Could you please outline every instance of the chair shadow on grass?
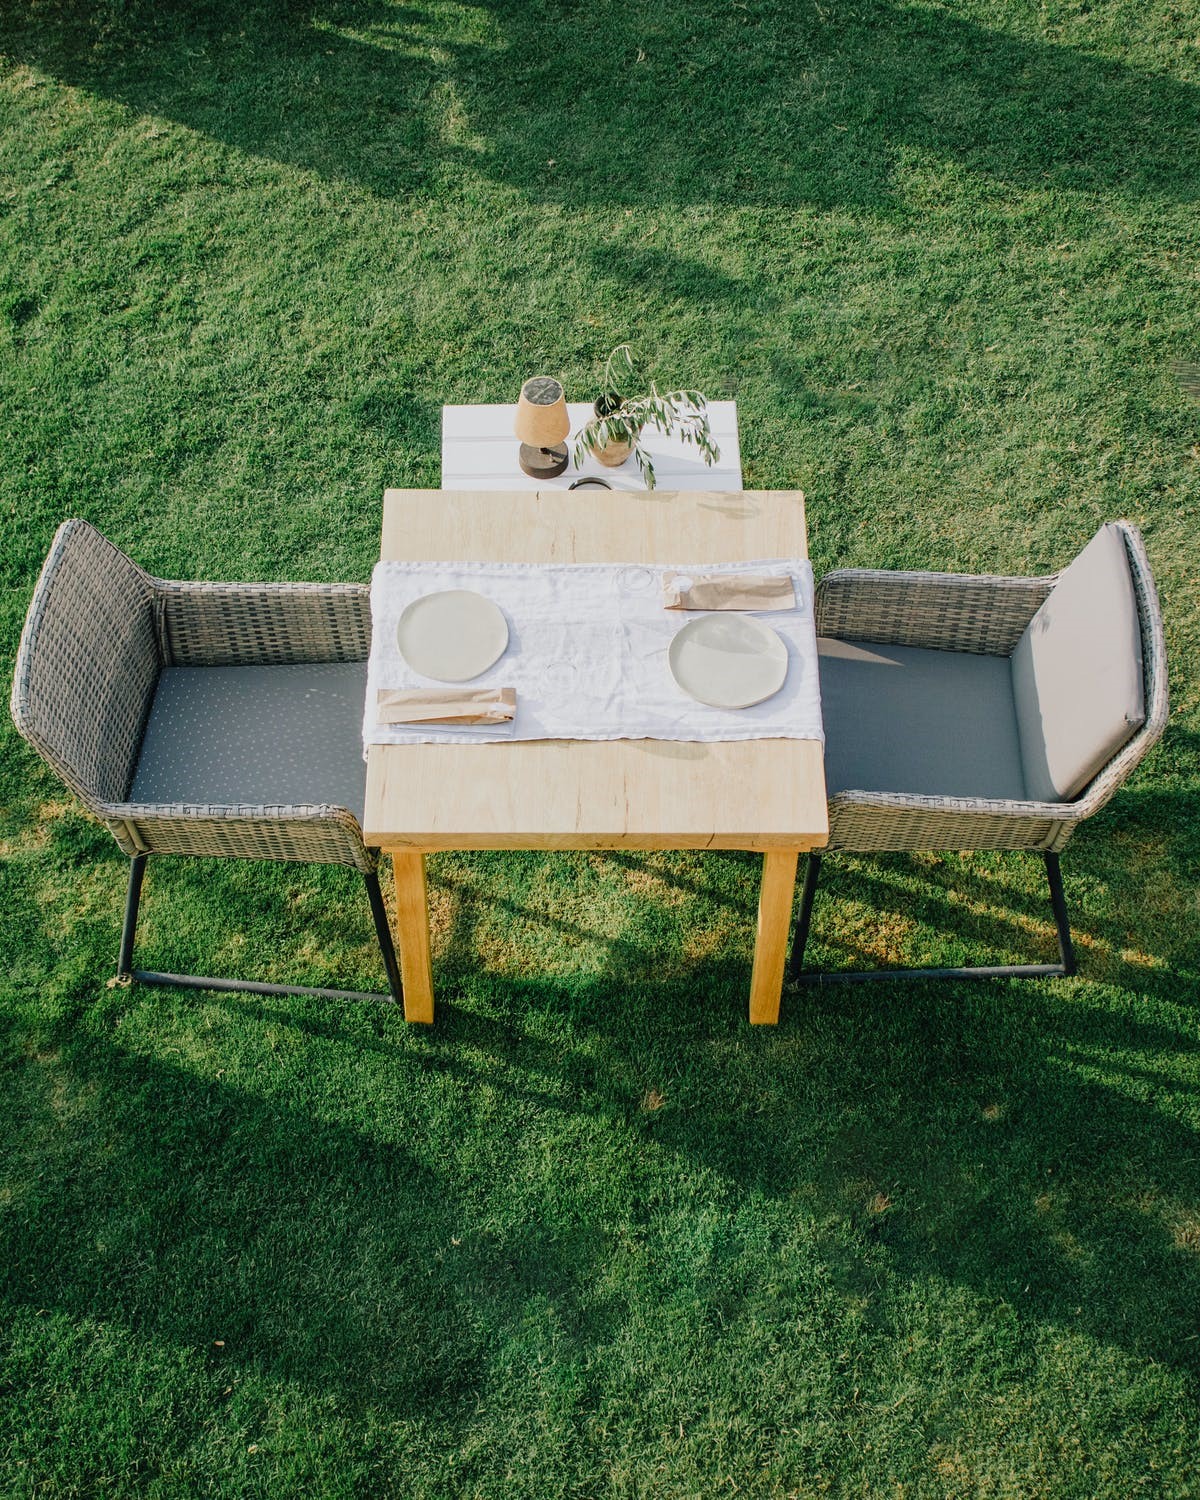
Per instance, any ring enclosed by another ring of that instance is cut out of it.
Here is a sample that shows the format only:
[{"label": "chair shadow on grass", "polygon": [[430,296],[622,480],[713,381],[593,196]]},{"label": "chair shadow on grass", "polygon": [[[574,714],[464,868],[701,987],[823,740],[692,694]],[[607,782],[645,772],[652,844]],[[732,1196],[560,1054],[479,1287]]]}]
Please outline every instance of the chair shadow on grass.
[{"label": "chair shadow on grass", "polygon": [[143,113],[164,116],[236,149],[391,197],[440,189],[455,172],[491,178],[539,202],[649,209],[712,203],[772,207],[802,204],[884,210],[894,201],[897,165],[912,150],[995,180],[1040,189],[1184,200],[1196,192],[1200,169],[1187,146],[1200,114],[1200,90],[1168,77],[1066,46],[987,29],[944,9],[882,3],[798,7],[766,0],[698,13],[683,0],[667,0],[634,20],[612,0],[552,12],[506,0],[418,5],[380,0],[283,0],[250,8],[225,0],[169,6],[65,3],[49,12],[2,0],[7,55]]}]

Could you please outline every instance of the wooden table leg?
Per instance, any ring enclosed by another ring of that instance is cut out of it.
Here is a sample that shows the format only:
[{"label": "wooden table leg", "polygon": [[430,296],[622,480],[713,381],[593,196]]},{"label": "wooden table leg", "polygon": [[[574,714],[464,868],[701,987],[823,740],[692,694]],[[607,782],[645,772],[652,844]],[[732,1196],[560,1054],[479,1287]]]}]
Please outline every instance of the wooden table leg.
[{"label": "wooden table leg", "polygon": [[798,856],[798,851],[769,851],[764,855],[748,1018],[752,1024],[777,1024],[790,930]]},{"label": "wooden table leg", "polygon": [[432,1023],[434,1018],[434,1001],[430,949],[430,939],[424,854],[404,852],[392,854],[397,918],[397,933],[402,980],[405,1019],[409,1022]]}]

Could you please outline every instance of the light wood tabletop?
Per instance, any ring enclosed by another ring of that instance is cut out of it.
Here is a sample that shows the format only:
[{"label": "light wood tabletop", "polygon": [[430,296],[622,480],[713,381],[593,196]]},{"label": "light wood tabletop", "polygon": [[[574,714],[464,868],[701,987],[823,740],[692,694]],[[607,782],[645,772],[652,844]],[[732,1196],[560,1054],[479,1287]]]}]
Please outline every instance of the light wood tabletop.
[{"label": "light wood tabletop", "polygon": [[[798,853],[826,843],[827,821],[822,745],[816,740],[759,739],[731,742],[624,740],[370,746],[363,837],[392,856],[397,891],[397,922],[407,1019],[433,1021],[433,993],[423,857],[437,850],[510,848],[739,849],[763,851],[765,860],[750,1004],[751,1021],[773,1023],[778,1017]],[[381,556],[383,560],[612,563],[731,562],[807,555],[804,498],[799,491],[712,492],[586,491],[499,492],[388,490],[384,498]]]}]

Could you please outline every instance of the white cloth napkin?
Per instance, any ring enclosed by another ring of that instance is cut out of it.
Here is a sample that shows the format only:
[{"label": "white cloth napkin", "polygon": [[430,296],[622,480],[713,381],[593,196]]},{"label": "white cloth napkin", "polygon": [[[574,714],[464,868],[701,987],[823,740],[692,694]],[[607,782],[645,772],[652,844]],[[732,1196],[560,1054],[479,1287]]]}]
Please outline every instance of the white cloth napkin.
[{"label": "white cloth napkin", "polygon": [[[808,560],[771,559],[733,564],[704,562],[621,565],[379,562],[371,583],[372,632],[363,733],[364,745],[523,739],[640,739],[711,741],[782,737],[823,740],[813,608],[813,575]],[[682,573],[787,573],[795,585],[797,609],[772,612],[764,619],[785,641],[789,658],[787,679],[779,692],[761,704],[737,711],[698,704],[677,685],[668,668],[668,649],[674,634],[696,616],[663,608],[662,575],[671,570]],[[431,684],[408,667],[395,644],[398,621],[405,607],[421,595],[448,589],[472,589],[495,601],[507,618],[510,638],[505,653],[471,686],[515,688],[518,706],[512,723],[456,727],[445,725],[380,725],[375,716],[379,689],[414,689]]]}]

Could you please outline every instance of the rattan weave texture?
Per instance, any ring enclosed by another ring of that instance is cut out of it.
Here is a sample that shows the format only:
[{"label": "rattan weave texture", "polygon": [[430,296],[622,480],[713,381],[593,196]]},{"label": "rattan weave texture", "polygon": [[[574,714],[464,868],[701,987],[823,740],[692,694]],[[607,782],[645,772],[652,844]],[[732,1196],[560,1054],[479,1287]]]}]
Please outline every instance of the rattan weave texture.
[{"label": "rattan weave texture", "polygon": [[848,569],[833,571],[822,578],[816,597],[817,634],[842,639],[860,639],[886,644],[1005,656],[1010,655],[1029,621],[1052,588],[1056,575],[1032,578]]},{"label": "rattan weave texture", "polygon": [[365,847],[357,818],[348,809],[332,806],[228,806],[130,803],[127,798],[159,672],[166,665],[272,664],[366,660],[370,643],[369,590],[358,584],[255,584],[191,583],[158,579],[146,573],[84,520],[71,520],[58,528],[31,601],[18,653],[10,708],[17,728],[98,818],[103,819],[125,854],[159,853],[345,864],[368,874],[378,866],[378,852]]},{"label": "rattan weave texture", "polygon": [[99,802],[125,796],[158,676],[152,579],[90,525],[69,521],[57,531],[36,586],[19,645],[11,699],[12,716],[19,730],[81,799],[95,810]]},{"label": "rattan weave texture", "polygon": [[[1058,852],[1081,822],[1101,809],[1163,733],[1168,715],[1167,667],[1161,610],[1144,543],[1136,527],[1124,521],[1118,523],[1125,543],[1138,604],[1141,629],[1146,712],[1144,724],[1073,802],[1052,803],[933,797],[848,790],[829,799],[830,851],[915,851],[998,849]],[[1057,577],[1024,578],[840,569],[823,577],[816,591],[817,634],[842,639],[1009,656]]]},{"label": "rattan weave texture", "polygon": [[285,665],[365,660],[369,653],[371,626],[368,588],[355,584],[282,584],[186,583],[154,579],[160,649],[164,666]]}]

